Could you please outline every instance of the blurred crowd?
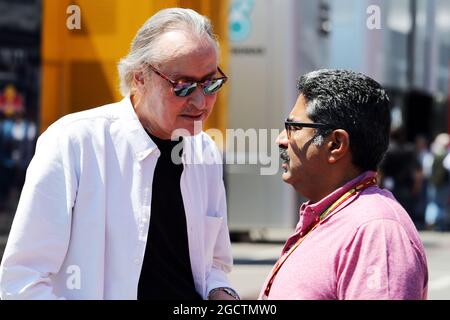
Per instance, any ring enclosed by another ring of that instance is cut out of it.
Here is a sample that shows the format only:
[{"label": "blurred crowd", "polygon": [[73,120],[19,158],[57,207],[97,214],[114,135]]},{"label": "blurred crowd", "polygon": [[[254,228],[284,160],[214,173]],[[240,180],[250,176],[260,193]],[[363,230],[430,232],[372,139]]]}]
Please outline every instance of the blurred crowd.
[{"label": "blurred crowd", "polygon": [[382,187],[389,189],[408,212],[416,226],[420,230],[450,231],[450,135],[446,133],[440,133],[431,141],[420,135],[416,137],[414,143],[407,142],[405,133],[402,128],[392,131],[389,149],[380,167],[380,183]]},{"label": "blurred crowd", "polygon": [[17,205],[18,195],[21,189],[25,179],[25,175],[27,167],[33,155],[34,151],[37,133],[37,128],[36,124],[25,117],[23,112],[18,112],[8,117],[0,113],[0,214],[14,212]]}]

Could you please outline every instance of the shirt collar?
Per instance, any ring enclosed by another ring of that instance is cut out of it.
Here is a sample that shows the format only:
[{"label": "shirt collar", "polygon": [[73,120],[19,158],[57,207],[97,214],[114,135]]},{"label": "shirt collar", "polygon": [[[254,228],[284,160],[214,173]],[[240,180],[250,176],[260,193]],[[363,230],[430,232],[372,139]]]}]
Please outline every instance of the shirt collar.
[{"label": "shirt collar", "polygon": [[[156,144],[147,133],[139,120],[132,104],[130,96],[129,95],[119,102],[119,106],[115,109],[113,117],[119,117],[123,123],[121,130],[126,130],[127,139],[138,161],[142,161],[148,156],[153,153],[159,157],[160,152]],[[201,135],[200,133],[195,136],[183,136],[183,146],[181,158],[181,162],[184,164],[197,164],[208,163],[221,164],[222,159],[219,154],[212,152],[204,152],[203,140],[196,138]]]},{"label": "shirt collar", "polygon": [[128,141],[138,161],[142,161],[149,155],[154,152],[158,150],[157,146],[154,142],[149,136],[142,125],[139,120],[132,104],[130,96],[128,95],[119,103],[119,107],[117,111],[120,118],[124,123],[122,128],[126,131]]},{"label": "shirt collar", "polygon": [[[309,204],[309,201],[302,204],[299,211],[300,219],[295,231],[304,232],[310,228],[313,224],[319,222],[320,216],[323,212],[342,196],[347,192],[354,186],[360,182],[366,179],[377,176],[375,171],[367,171],[353,179],[334,191],[330,194],[321,200],[313,204]],[[327,218],[333,215],[332,212]]]}]

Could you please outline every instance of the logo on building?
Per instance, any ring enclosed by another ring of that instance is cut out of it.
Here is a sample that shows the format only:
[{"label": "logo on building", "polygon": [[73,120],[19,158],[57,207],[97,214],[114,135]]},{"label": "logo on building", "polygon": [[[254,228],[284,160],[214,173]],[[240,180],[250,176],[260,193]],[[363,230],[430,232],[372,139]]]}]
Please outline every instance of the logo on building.
[{"label": "logo on building", "polygon": [[245,40],[249,36],[251,31],[251,27],[250,14],[254,6],[254,0],[235,0],[232,1],[229,19],[229,36],[231,41],[235,42],[239,42]]}]

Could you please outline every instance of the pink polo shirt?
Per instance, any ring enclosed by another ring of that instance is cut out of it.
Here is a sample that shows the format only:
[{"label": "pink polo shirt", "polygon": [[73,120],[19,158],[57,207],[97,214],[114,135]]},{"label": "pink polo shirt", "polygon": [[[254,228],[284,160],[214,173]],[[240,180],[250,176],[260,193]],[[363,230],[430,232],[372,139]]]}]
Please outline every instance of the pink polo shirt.
[{"label": "pink polo shirt", "polygon": [[[268,299],[305,299],[309,300],[328,299],[426,299],[428,275],[426,258],[423,245],[416,229],[408,214],[395,199],[390,192],[375,185],[367,188],[351,197],[330,213],[303,241],[287,259],[280,269],[273,282]],[[315,204],[304,203],[300,209],[300,219],[294,234],[288,239],[283,249],[282,256],[286,253],[292,245],[314,225],[321,213],[359,182],[369,177],[376,176],[375,172],[367,171]],[[265,281],[260,296],[261,298],[270,276]]]}]

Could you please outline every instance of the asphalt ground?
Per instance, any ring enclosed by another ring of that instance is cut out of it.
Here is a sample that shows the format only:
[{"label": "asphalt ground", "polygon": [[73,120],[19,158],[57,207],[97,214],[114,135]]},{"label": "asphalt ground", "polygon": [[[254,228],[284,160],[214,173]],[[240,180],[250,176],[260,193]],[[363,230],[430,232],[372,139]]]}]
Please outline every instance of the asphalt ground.
[{"label": "asphalt ground", "polygon": [[[250,243],[248,242],[233,242],[232,247],[234,259],[234,268],[230,275],[230,280],[232,284],[239,293],[243,299],[256,299],[259,293],[264,280],[279,256],[283,245],[282,236],[278,239],[271,241]],[[420,235],[425,247],[427,257],[429,273],[429,285],[428,298],[431,300],[450,300],[450,232],[440,232],[422,231]],[[287,238],[288,234],[287,232],[284,237]]]}]

